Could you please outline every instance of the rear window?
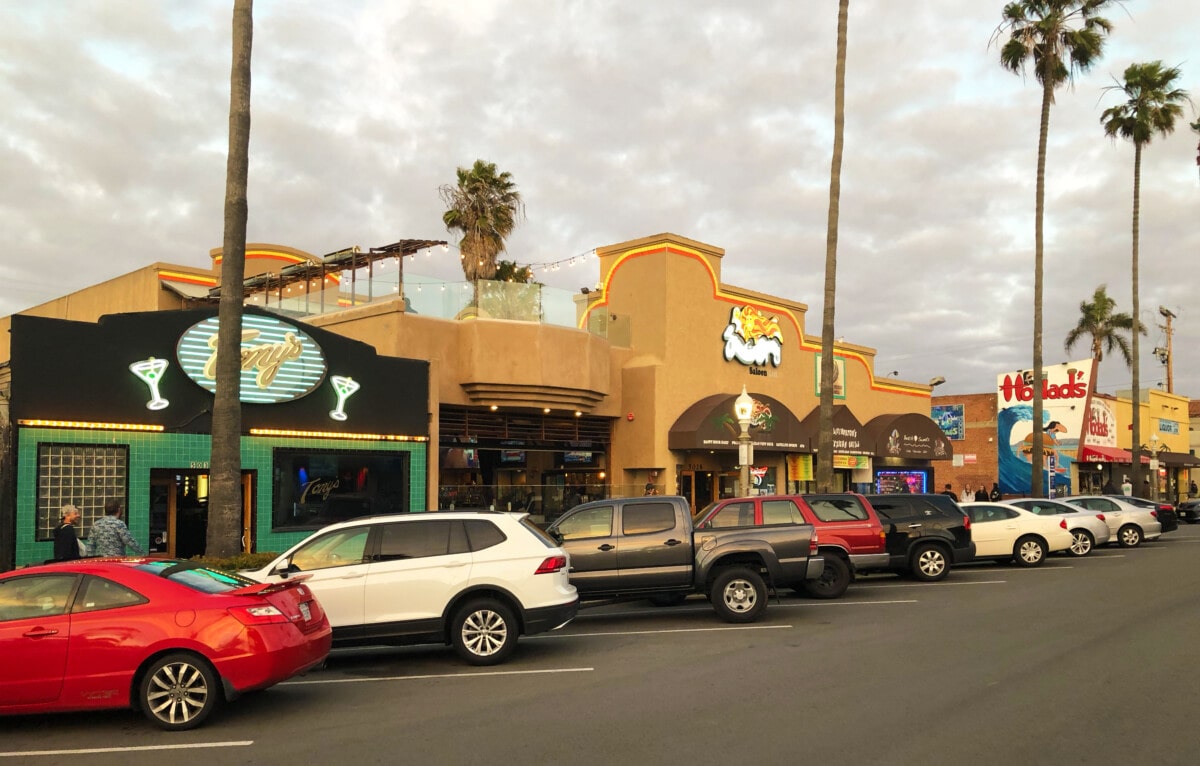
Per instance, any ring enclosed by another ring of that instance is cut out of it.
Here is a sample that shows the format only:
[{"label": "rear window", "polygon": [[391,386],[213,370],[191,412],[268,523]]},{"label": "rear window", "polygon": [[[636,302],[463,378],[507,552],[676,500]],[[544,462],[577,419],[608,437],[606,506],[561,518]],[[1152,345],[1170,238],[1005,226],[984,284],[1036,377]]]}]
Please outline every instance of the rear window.
[{"label": "rear window", "polygon": [[834,522],[863,521],[869,518],[867,513],[858,498],[849,496],[843,497],[833,497],[807,498],[807,502],[819,520],[829,523]]},{"label": "rear window", "polygon": [[187,562],[167,560],[149,562],[137,566],[136,569],[153,574],[200,592],[209,593],[222,593],[257,584],[257,581],[232,573],[205,567]]}]

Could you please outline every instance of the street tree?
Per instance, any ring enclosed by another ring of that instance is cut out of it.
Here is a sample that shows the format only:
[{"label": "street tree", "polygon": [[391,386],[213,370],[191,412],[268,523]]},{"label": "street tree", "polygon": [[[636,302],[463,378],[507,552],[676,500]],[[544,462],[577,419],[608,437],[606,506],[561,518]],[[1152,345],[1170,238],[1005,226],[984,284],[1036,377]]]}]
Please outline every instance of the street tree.
[{"label": "street tree", "polygon": [[246,234],[248,213],[247,195],[250,118],[252,23],[253,0],[235,0],[232,24],[232,54],[227,166],[220,298],[218,310],[218,331],[215,390],[213,407],[206,556],[228,558],[241,550],[242,523],[240,371],[240,355]]},{"label": "street tree", "polygon": [[480,159],[470,168],[457,167],[457,181],[455,185],[446,184],[439,187],[439,193],[447,208],[442,218],[448,231],[462,233],[459,245],[462,269],[467,280],[491,279],[496,273],[498,256],[505,251],[505,241],[524,215],[523,202],[510,173],[497,171],[496,165]]},{"label": "street tree", "polygon": [[[1121,312],[1114,312],[1117,301],[1107,294],[1106,285],[1101,285],[1096,288],[1091,301],[1080,301],[1080,316],[1076,326],[1069,331],[1065,339],[1064,348],[1068,352],[1083,338],[1090,338],[1090,350],[1096,371],[1106,351],[1111,354],[1114,350],[1119,351],[1127,365],[1131,365],[1130,343],[1124,335],[1133,333],[1134,321],[1131,315]],[[1139,330],[1145,335],[1146,328],[1142,325]]]},{"label": "street tree", "polygon": [[[1141,164],[1143,149],[1156,134],[1166,136],[1173,132],[1177,121],[1183,114],[1183,104],[1190,103],[1188,92],[1175,86],[1181,75],[1179,67],[1165,68],[1161,61],[1131,64],[1124,72],[1124,81],[1105,90],[1121,92],[1126,101],[1103,111],[1101,121],[1105,134],[1113,139],[1122,138],[1132,141],[1134,146],[1131,277],[1133,317],[1140,319],[1139,272],[1140,204]],[[1140,456],[1141,452],[1140,379],[1139,332],[1132,335],[1132,399],[1134,410],[1132,421],[1132,480],[1135,487],[1142,487]]]},{"label": "street tree", "polygon": [[1102,55],[1104,42],[1113,25],[1099,14],[1114,0],[1019,0],[1006,4],[1002,11],[1002,21],[993,35],[993,41],[1008,37],[999,48],[1001,66],[1014,73],[1024,74],[1027,64],[1042,87],[1035,199],[1033,370],[1034,379],[1031,496],[1043,497],[1043,447],[1044,443],[1043,404],[1043,237],[1046,158],[1050,112],[1055,90],[1092,66]]},{"label": "street tree", "polygon": [[820,380],[819,425],[817,445],[817,464],[815,477],[818,491],[825,492],[833,491],[833,407],[835,376],[834,344],[835,340],[835,307],[838,231],[840,210],[840,183],[844,135],[845,76],[847,52],[848,0],[839,0],[836,44],[834,130],[830,177],[824,282]]}]

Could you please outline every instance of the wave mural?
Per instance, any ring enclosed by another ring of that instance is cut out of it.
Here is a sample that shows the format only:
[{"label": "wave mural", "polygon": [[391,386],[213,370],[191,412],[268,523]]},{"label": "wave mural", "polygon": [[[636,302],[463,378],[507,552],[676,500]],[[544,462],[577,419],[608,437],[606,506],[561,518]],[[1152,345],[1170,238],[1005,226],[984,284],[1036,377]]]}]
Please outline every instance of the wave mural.
[{"label": "wave mural", "polygon": [[[1032,466],[1029,457],[1022,452],[1026,437],[1032,430],[1033,418],[1032,405],[1019,404],[1000,409],[997,414],[998,480],[1001,492],[1007,495],[1028,495],[1031,491]],[[1053,487],[1055,496],[1069,494],[1071,469],[1077,454],[1078,438],[1052,440],[1052,434],[1046,433],[1044,437],[1044,450],[1048,454],[1052,449],[1057,457],[1052,481],[1044,481],[1047,488]],[[1043,411],[1043,427],[1050,423],[1050,412]]]}]

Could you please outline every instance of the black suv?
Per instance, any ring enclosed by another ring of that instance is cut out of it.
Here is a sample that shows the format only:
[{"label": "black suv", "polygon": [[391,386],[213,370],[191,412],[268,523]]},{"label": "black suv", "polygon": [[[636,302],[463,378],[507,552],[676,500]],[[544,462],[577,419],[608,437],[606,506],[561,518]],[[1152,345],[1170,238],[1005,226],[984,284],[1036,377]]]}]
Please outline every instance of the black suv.
[{"label": "black suv", "polygon": [[975,557],[975,544],[971,541],[970,520],[951,496],[938,494],[884,494],[866,496],[878,515],[886,533],[886,545],[889,556],[888,571],[909,572],[915,579],[932,582],[945,578],[951,565],[969,562]]}]

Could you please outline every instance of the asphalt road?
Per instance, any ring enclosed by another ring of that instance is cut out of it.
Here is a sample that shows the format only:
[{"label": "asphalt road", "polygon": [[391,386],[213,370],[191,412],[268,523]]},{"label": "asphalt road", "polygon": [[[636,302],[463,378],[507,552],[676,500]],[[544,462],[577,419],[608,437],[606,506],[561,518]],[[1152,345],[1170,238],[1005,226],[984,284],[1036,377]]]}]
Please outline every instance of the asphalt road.
[{"label": "asphalt road", "polygon": [[719,622],[703,600],[663,610],[641,602],[585,609],[574,623],[553,634],[523,640],[513,661],[494,669],[469,668],[441,647],[336,651],[326,669],[237,701],[196,732],[160,733],[132,711],[0,719],[0,763],[63,764],[558,764],[1087,764],[1193,764],[1200,761],[1200,670],[1200,526],[1186,526],[1134,551],[1108,547],[1083,560],[1056,557],[1037,570],[987,564],[955,569],[943,583],[921,584],[891,576],[866,577],[839,600],[824,602],[786,596],[756,625],[737,627]]}]

